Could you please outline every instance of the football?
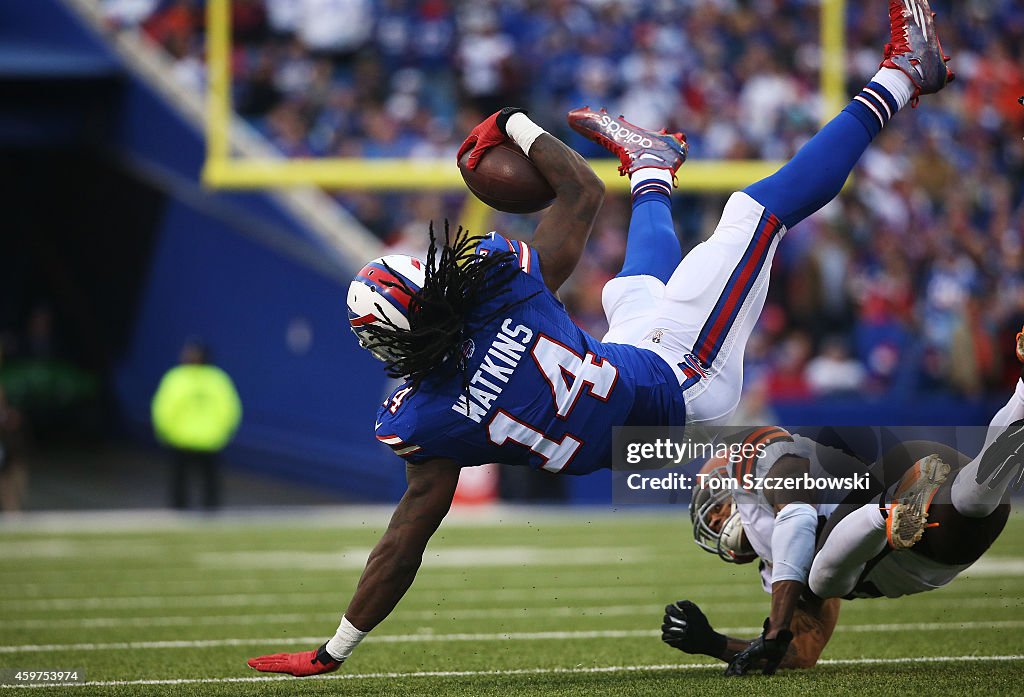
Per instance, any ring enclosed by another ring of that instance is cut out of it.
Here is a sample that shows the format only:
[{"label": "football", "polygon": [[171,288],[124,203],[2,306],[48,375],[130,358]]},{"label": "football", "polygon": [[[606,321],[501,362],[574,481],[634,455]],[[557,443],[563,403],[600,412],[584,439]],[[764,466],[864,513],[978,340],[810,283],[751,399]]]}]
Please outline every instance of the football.
[{"label": "football", "polygon": [[469,190],[478,198],[491,207],[504,212],[524,214],[539,211],[549,206],[555,198],[554,190],[533,163],[518,146],[510,142],[505,142],[494,147],[483,154],[477,167],[471,171],[466,165],[469,155],[469,150],[459,160],[459,168]]}]

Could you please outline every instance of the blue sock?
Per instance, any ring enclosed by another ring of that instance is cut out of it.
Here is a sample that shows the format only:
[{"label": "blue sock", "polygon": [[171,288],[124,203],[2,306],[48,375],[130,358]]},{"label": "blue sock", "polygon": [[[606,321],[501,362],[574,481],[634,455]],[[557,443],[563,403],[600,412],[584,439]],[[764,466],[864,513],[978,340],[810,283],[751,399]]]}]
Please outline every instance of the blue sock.
[{"label": "blue sock", "polygon": [[846,108],[825,126],[784,166],[774,174],[748,187],[744,191],[778,217],[787,228],[791,228],[805,218],[820,209],[838,194],[855,165],[873,139],[899,109],[899,103],[886,88],[872,81]]},{"label": "blue sock", "polygon": [[617,277],[644,275],[654,276],[667,283],[682,258],[681,249],[673,224],[671,206],[671,188],[668,183],[655,179],[640,181],[632,187],[632,212],[629,227],[624,265]]}]

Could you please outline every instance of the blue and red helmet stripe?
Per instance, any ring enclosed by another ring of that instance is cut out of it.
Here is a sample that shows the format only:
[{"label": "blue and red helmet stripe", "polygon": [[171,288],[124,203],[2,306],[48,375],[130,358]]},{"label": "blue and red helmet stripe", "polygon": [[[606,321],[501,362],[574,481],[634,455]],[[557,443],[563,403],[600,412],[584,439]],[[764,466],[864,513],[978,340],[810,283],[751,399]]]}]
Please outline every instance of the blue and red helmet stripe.
[{"label": "blue and red helmet stripe", "polygon": [[381,263],[372,262],[361,268],[355,279],[376,289],[379,294],[399,310],[402,314],[407,316],[411,297],[406,287],[414,293],[419,291],[420,287],[407,277],[395,271],[389,269]]}]

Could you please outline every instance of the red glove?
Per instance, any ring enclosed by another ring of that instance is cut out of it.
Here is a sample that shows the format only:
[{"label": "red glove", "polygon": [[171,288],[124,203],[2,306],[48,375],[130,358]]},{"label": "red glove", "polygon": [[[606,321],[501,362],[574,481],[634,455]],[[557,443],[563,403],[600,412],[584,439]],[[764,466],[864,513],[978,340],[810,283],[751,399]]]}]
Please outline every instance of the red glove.
[{"label": "red glove", "polygon": [[250,667],[263,672],[287,673],[297,677],[302,677],[331,672],[338,669],[343,663],[334,659],[326,650],[326,642],[316,650],[294,653],[280,653],[248,659],[247,663]]},{"label": "red glove", "polygon": [[464,153],[472,148],[466,166],[471,170],[476,168],[482,155],[491,148],[505,141],[508,137],[505,131],[505,126],[510,116],[515,113],[528,113],[524,110],[516,107],[506,107],[493,114],[474,128],[459,148],[457,156],[457,162],[461,160]]}]

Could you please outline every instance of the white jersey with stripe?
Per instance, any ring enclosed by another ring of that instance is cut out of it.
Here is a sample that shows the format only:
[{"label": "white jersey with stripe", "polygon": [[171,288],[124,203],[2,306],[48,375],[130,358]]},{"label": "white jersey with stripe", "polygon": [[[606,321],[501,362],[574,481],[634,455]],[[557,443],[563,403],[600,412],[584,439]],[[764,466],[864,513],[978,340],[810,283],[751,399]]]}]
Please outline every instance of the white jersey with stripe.
[{"label": "white jersey with stripe", "polygon": [[883,596],[893,598],[934,590],[948,584],[972,564],[950,565],[929,559],[911,550],[887,552],[876,562],[860,580],[850,596],[866,598]]},{"label": "white jersey with stripe", "polygon": [[[845,476],[852,472],[863,472],[867,470],[861,462],[837,449],[822,445],[798,434],[791,434],[780,428],[766,427],[747,439],[763,454],[733,464],[732,471],[740,487],[733,494],[747,539],[761,560],[761,576],[764,589],[769,592],[771,588],[772,562],[771,538],[774,530],[776,511],[765,495],[763,489],[742,489],[745,475],[758,479],[769,478],[771,470],[780,459],[786,456],[795,456],[809,460],[809,476],[816,479]],[[843,490],[826,490],[816,491],[817,501],[813,505],[820,521],[828,518],[845,495]],[[847,472],[840,476],[839,471]]]}]

